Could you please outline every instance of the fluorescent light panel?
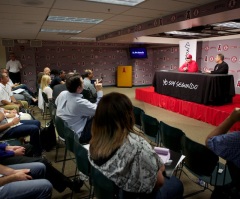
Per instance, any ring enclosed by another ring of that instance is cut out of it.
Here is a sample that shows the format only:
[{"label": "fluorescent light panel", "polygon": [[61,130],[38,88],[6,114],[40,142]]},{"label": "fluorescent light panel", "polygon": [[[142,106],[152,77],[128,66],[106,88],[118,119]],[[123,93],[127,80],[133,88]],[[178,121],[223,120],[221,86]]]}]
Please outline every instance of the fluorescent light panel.
[{"label": "fluorescent light panel", "polygon": [[164,32],[167,34],[180,35],[192,36],[197,35],[203,35],[200,33],[193,33],[189,32],[175,31],[171,31],[169,32]]},{"label": "fluorescent light panel", "polygon": [[82,40],[95,40],[93,41],[97,40],[94,38],[80,37],[70,37],[69,39]]},{"label": "fluorescent light panel", "polygon": [[142,2],[146,0],[86,0],[89,1],[104,3],[115,4],[120,5],[133,6],[137,5]]},{"label": "fluorescent light panel", "polygon": [[79,30],[67,30],[53,29],[41,29],[41,32],[45,32],[58,33],[77,33],[75,34],[82,32]]},{"label": "fluorescent light panel", "polygon": [[48,16],[47,21],[65,22],[76,23],[84,23],[93,24],[97,24],[103,21],[102,19],[98,19],[84,18],[73,17],[59,16]]},{"label": "fluorescent light panel", "polygon": [[213,26],[225,27],[234,28],[238,28],[239,30],[240,26],[240,23],[234,22],[225,22],[227,23],[223,23],[213,24]]}]

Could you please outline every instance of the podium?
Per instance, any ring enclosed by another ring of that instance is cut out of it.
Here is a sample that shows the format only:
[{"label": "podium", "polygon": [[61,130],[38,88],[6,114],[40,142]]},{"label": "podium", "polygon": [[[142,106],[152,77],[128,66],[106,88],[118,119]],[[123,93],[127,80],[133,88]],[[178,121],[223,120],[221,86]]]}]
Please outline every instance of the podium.
[{"label": "podium", "polygon": [[132,66],[118,66],[117,71],[117,87],[132,87]]}]

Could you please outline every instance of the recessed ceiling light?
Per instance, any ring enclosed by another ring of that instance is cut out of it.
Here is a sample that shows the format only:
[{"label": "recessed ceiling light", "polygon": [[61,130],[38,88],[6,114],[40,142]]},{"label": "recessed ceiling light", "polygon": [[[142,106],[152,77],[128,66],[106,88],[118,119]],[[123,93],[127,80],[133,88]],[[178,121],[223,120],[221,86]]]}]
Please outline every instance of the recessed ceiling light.
[{"label": "recessed ceiling light", "polygon": [[53,29],[41,29],[41,32],[45,32],[60,33],[79,33],[82,31],[78,30],[67,30]]},{"label": "recessed ceiling light", "polygon": [[81,37],[70,37],[69,39],[83,40],[91,40],[95,41],[96,39],[97,38],[93,38]]},{"label": "recessed ceiling light", "polygon": [[234,28],[238,28],[239,30],[240,26],[240,23],[234,22],[227,22],[225,23],[221,23],[213,24],[213,26],[225,27]]},{"label": "recessed ceiling light", "polygon": [[86,0],[89,1],[104,3],[115,4],[120,5],[133,6],[137,5],[142,2],[146,0]]},{"label": "recessed ceiling light", "polygon": [[165,32],[165,34],[181,35],[192,36],[197,35],[201,35],[201,33],[194,33],[190,32],[176,31],[171,31],[169,32]]},{"label": "recessed ceiling light", "polygon": [[98,19],[86,18],[70,17],[62,16],[48,16],[47,21],[51,21],[64,22],[79,23],[84,23],[97,24],[103,21],[102,19]]}]

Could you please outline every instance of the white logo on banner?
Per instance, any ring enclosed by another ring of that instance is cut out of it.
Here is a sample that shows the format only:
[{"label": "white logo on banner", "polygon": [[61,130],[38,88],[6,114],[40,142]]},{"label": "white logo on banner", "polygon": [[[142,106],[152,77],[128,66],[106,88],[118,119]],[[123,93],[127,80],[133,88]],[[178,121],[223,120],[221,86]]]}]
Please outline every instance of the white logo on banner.
[{"label": "white logo on banner", "polygon": [[170,86],[189,89],[193,90],[192,89],[196,90],[198,89],[198,85],[194,85],[193,83],[185,84],[187,83],[177,81],[173,81],[165,79],[163,81],[163,86]]},{"label": "white logo on banner", "polygon": [[180,66],[184,63],[185,63],[186,59],[185,61],[187,55],[190,54],[192,55],[192,59],[195,60],[196,60],[197,43],[197,40],[183,40],[179,42],[179,59],[180,57],[179,62],[179,66]]}]

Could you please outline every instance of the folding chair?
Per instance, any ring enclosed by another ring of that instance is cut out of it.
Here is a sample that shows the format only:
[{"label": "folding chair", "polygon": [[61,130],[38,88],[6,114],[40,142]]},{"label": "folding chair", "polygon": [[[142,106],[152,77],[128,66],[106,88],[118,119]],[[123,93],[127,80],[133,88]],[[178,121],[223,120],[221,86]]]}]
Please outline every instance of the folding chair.
[{"label": "folding chair", "polygon": [[[199,179],[203,180],[204,184],[203,186],[202,184],[203,189],[199,191],[189,194],[183,197],[186,198],[195,195],[204,191],[208,188],[211,192],[212,191],[209,187],[209,184],[215,186],[221,186],[232,183],[231,182],[231,177],[228,168],[224,165],[220,163],[219,164],[219,159],[217,155],[215,154],[205,146],[194,141],[185,136],[183,136],[181,142],[182,149],[182,153],[186,156],[184,160],[184,167],[188,170],[189,170],[191,174],[195,176]],[[223,172],[219,173],[219,169],[223,169]],[[190,180],[191,178],[185,173]],[[192,180],[192,181],[196,183],[196,181]]]}]

